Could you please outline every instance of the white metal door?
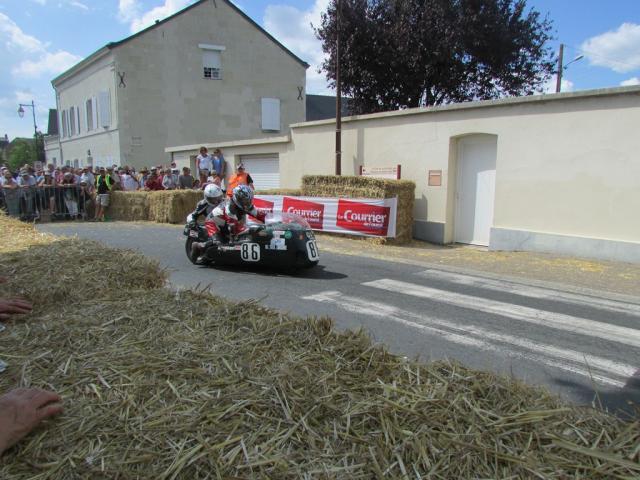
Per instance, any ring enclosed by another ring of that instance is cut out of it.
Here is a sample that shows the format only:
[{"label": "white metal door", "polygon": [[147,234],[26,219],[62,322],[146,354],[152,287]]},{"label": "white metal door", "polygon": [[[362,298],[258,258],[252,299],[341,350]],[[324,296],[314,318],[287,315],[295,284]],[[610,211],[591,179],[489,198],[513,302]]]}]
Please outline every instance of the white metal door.
[{"label": "white metal door", "polygon": [[280,188],[279,159],[277,155],[262,155],[258,156],[241,156],[241,160],[245,167],[245,171],[249,173],[253,180],[256,190],[263,190]]},{"label": "white metal door", "polygon": [[490,230],[493,224],[497,146],[496,137],[487,135],[478,135],[462,138],[458,144],[457,179],[457,193],[455,228],[455,241],[461,243],[489,246]]}]

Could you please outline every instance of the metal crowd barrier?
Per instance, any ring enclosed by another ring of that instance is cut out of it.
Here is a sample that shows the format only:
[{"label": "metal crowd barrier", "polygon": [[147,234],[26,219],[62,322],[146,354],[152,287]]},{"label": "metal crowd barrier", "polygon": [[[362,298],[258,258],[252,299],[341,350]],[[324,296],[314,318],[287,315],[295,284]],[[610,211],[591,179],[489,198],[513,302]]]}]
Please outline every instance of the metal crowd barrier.
[{"label": "metal crowd barrier", "polygon": [[21,187],[14,189],[0,188],[0,208],[4,209],[8,215],[27,221],[35,221],[76,220],[74,219],[86,220],[92,218],[94,205],[93,195],[89,192],[87,188],[76,185],[59,185],[55,186]]}]

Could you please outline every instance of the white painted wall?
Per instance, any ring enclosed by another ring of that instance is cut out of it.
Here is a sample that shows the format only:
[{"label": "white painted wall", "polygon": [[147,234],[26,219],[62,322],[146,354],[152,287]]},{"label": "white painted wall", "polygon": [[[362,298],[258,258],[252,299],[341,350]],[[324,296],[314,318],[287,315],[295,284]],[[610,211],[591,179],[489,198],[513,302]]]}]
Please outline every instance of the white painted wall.
[{"label": "white painted wall", "polygon": [[[65,162],[70,161],[72,165],[76,159],[82,165],[86,164],[90,151],[95,164],[101,165],[114,164],[121,164],[120,146],[118,124],[118,104],[114,62],[115,58],[112,52],[106,52],[101,58],[76,74],[62,80],[55,85],[57,96],[58,119],[62,154]],[[87,130],[86,113],[86,101],[91,98],[98,99],[100,92],[109,92],[111,120],[108,128],[101,127],[98,114],[98,125],[93,124],[93,130]],[[73,107],[79,107],[80,113],[80,134],[63,137],[62,111]]]},{"label": "white painted wall", "polygon": [[46,159],[46,164],[53,163],[60,166],[61,158],[59,144],[59,137],[56,135],[46,135],[44,138],[45,160]]},{"label": "white painted wall", "polygon": [[[352,117],[343,120],[342,154],[342,171],[344,175],[354,175],[361,164],[368,167],[402,164],[402,178],[416,181],[415,220],[414,236],[447,244],[454,239],[457,149],[459,140],[469,135],[486,134],[497,136],[497,154],[495,204],[491,246],[500,249],[535,249],[603,258],[640,261],[640,136],[637,131],[640,120],[640,87],[627,87],[606,90],[498,100]],[[335,124],[332,120],[292,125],[291,142],[279,153],[281,188],[298,188],[303,174],[334,174]],[[428,186],[428,170],[442,170],[442,186]],[[250,147],[260,151],[259,143]]]}]

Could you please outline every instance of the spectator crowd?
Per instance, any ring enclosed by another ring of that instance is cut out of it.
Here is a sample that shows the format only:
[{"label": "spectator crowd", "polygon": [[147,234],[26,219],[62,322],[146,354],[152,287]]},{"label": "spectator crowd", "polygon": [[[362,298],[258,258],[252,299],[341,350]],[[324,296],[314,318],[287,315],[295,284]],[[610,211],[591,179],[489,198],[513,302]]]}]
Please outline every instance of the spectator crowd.
[{"label": "spectator crowd", "polygon": [[[49,164],[41,169],[37,169],[32,165],[26,164],[18,170],[11,170],[5,165],[0,168],[0,208],[5,210],[9,215],[31,220],[38,219],[43,215],[73,219],[81,218],[87,220],[104,220],[110,193],[114,191],[149,191],[203,189],[210,184],[217,184],[224,190],[226,163],[221,149],[216,149],[210,155],[206,147],[202,147],[196,160],[197,172],[193,176],[190,167],[177,168],[175,163],[165,166],[144,167],[138,170],[134,167],[113,165],[108,167],[96,167],[86,166],[79,168]],[[231,175],[226,186],[229,191],[238,184],[249,184],[253,189],[253,180],[240,163],[235,174]]]}]

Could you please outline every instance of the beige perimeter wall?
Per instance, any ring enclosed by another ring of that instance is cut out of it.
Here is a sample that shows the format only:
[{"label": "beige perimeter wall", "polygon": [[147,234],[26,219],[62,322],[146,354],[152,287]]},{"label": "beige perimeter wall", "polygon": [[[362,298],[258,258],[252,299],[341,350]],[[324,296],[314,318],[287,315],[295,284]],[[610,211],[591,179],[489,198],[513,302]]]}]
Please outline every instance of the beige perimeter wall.
[{"label": "beige perimeter wall", "polygon": [[[361,167],[402,165],[402,178],[416,182],[415,223],[414,236],[438,243],[452,243],[455,220],[457,142],[467,135],[486,134],[495,136],[497,143],[495,207],[489,248],[509,250],[535,250],[611,259],[640,262],[640,87],[628,87],[606,90],[478,102],[426,109],[418,109],[348,118],[343,121],[342,174],[355,175]],[[292,125],[291,141],[280,154],[281,187],[297,189],[304,174],[332,174],[334,170],[335,123],[330,120]],[[442,186],[427,186],[429,170],[442,170]]]}]

